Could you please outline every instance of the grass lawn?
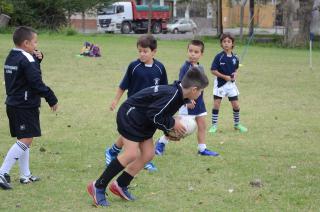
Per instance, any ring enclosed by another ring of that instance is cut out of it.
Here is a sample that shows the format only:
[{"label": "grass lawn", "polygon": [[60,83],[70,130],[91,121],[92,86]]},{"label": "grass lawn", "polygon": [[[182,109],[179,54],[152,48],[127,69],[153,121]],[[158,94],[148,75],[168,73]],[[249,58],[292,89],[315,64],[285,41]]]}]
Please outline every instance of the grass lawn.
[{"label": "grass lawn", "polygon": [[[308,69],[308,50],[285,49],[250,46],[239,75],[238,86],[240,92],[241,122],[249,128],[248,134],[241,134],[233,130],[232,108],[226,98],[223,102],[220,112],[218,133],[214,136],[207,134],[207,144],[209,148],[220,153],[221,157],[215,158],[201,157],[197,155],[197,143],[195,134],[177,143],[172,143],[167,146],[165,156],[153,159],[159,170],[155,173],[141,172],[132,183],[132,191],[138,200],[134,202],[125,202],[110,193],[108,197],[112,205],[108,210],[113,211],[310,211],[319,211],[320,193],[320,124],[320,67],[320,50],[313,52],[314,70]],[[42,182],[20,186],[18,165],[14,167],[11,172],[13,191],[0,191],[0,211],[93,211],[92,201],[86,192],[86,186],[89,181],[97,178],[104,169],[104,149],[113,143],[117,135],[115,119],[117,113],[108,111],[109,105],[114,97],[116,89],[129,62],[137,58],[136,38],[116,35],[76,36],[50,35],[44,34],[39,37],[39,48],[45,55],[42,65],[43,80],[54,90],[59,99],[60,108],[57,113],[51,113],[48,106],[44,100],[41,109],[41,122],[43,137],[35,139],[31,151],[31,171],[42,178]],[[177,78],[179,69],[186,58],[187,41],[159,41],[157,57],[166,67],[170,83]],[[213,78],[209,71],[213,57],[221,50],[217,40],[206,42],[205,54],[201,61],[210,77],[210,84],[204,93],[208,112],[207,122],[209,127],[211,122],[212,92]],[[9,135],[8,122],[5,111],[5,104],[0,105],[0,163],[14,141]],[[102,51],[102,58],[79,58],[75,56],[80,50],[84,41],[94,42],[100,46]],[[0,60],[2,64],[13,45],[9,34],[0,34]],[[263,187],[251,187],[250,182],[260,178]],[[4,84],[0,90],[0,100],[5,101]],[[239,55],[242,51],[243,46],[238,46],[235,50]],[[155,138],[161,136],[162,132],[157,132]]]}]

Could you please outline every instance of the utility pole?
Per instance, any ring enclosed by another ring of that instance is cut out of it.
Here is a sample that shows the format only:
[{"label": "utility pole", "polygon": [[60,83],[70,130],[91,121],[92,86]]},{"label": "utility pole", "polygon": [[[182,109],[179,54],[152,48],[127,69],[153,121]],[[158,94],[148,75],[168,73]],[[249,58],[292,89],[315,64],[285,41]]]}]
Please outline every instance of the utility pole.
[{"label": "utility pole", "polygon": [[254,32],[254,0],[250,0],[249,5],[250,20],[249,31],[249,36],[252,36]]}]

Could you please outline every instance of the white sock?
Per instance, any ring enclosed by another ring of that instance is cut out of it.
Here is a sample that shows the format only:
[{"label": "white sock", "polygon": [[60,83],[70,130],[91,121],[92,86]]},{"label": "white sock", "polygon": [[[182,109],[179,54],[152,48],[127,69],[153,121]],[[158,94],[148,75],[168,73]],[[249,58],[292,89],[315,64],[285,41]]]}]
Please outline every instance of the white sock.
[{"label": "white sock", "polygon": [[6,172],[8,175],[11,169],[15,163],[25,152],[28,148],[26,145],[18,140],[17,141],[14,145],[13,143],[12,147],[9,150],[2,165],[0,169],[0,174],[5,174]]},{"label": "white sock", "polygon": [[28,147],[24,154],[23,153],[19,159],[19,163],[20,173],[21,176],[25,176],[26,177],[31,175],[31,173],[29,167],[29,151],[30,153],[29,147]]},{"label": "white sock", "polygon": [[160,136],[159,143],[168,144],[168,140],[165,138],[167,137],[163,135],[161,138]]},{"label": "white sock", "polygon": [[203,152],[206,148],[206,144],[198,144],[198,148],[199,152]]}]

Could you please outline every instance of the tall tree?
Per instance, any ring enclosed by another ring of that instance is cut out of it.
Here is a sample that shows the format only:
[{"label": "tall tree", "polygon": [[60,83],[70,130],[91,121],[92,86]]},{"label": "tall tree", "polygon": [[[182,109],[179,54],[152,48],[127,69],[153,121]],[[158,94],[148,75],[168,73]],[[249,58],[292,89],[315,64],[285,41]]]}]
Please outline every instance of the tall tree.
[{"label": "tall tree", "polygon": [[296,44],[300,46],[306,46],[309,40],[309,36],[311,23],[312,17],[312,9],[314,2],[314,0],[299,0],[300,7],[299,8],[297,12],[298,12],[299,22],[299,32],[297,36],[296,37]]},{"label": "tall tree", "polygon": [[217,23],[217,36],[220,37],[223,32],[222,16],[222,0],[217,0],[217,19],[216,17]]},{"label": "tall tree", "polygon": [[283,44],[286,46],[289,46],[293,44],[294,35],[293,24],[293,19],[295,12],[295,4],[294,0],[282,0],[283,13],[284,27],[285,28]]}]

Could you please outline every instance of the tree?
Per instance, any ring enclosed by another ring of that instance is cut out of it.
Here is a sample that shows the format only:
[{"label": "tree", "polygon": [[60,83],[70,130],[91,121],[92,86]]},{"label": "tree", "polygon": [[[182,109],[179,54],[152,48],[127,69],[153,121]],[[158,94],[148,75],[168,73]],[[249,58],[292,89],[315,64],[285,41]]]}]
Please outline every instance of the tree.
[{"label": "tree", "polygon": [[294,35],[293,32],[293,18],[295,11],[294,0],[282,0],[283,8],[283,16],[285,32],[284,36],[284,40],[283,42],[285,46],[288,46],[292,44],[293,42]]},{"label": "tree", "polygon": [[217,36],[220,37],[223,32],[222,16],[222,0],[217,0],[217,20],[216,18],[217,22]]},{"label": "tree", "polygon": [[299,0],[300,6],[297,12],[298,12],[299,22],[299,32],[296,37],[296,45],[301,46],[306,46],[309,40],[309,36],[311,23],[312,15],[312,9],[314,2],[314,0]]}]

